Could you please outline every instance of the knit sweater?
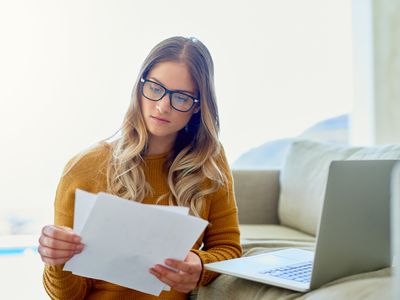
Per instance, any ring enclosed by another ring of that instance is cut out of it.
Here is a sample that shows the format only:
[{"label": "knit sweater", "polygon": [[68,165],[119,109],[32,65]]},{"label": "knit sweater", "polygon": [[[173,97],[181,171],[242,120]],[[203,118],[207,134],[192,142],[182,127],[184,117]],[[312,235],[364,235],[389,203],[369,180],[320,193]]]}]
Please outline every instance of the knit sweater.
[{"label": "knit sweater", "polygon": [[[206,196],[203,208],[200,214],[201,218],[207,220],[210,224],[196,242],[191,251],[199,256],[203,265],[207,263],[239,257],[241,253],[240,239],[237,209],[234,197],[232,176],[224,154],[222,153],[217,163],[228,178],[228,185],[221,188],[215,192]],[[104,281],[75,275],[68,271],[63,271],[63,265],[52,266],[45,265],[43,277],[44,288],[52,299],[66,299],[70,300],[83,299],[117,300],[124,299],[188,299],[188,295],[174,290],[164,291],[157,297]],[[106,162],[111,154],[111,146],[107,144],[102,144],[85,154],[61,179],[57,188],[54,207],[55,211],[55,224],[73,228],[73,219],[75,192],[77,188],[94,193],[107,191],[106,170]],[[146,156],[142,165],[147,181],[153,189],[153,195],[145,198],[142,203],[149,204],[156,204],[157,197],[169,191],[166,177],[162,170],[167,154]],[[207,285],[219,275],[203,268],[198,285]],[[157,203],[163,205],[168,205],[167,199]],[[73,159],[67,164],[66,169],[71,166]]]}]

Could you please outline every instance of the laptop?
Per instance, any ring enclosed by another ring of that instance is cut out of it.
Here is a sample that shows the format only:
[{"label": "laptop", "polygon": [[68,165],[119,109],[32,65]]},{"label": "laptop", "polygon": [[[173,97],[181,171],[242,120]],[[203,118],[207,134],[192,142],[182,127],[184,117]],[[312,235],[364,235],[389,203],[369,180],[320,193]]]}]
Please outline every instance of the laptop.
[{"label": "laptop", "polygon": [[400,266],[400,161],[394,168],[392,173],[391,184],[392,199],[391,204],[392,230],[391,234],[392,238],[392,253],[394,260],[393,265],[398,267],[394,267],[394,275],[393,279],[394,291],[394,295],[393,299],[400,299],[400,269],[398,266]]},{"label": "laptop", "polygon": [[304,292],[318,288],[324,284],[342,277],[383,268],[391,265],[390,226],[390,192],[391,172],[397,160],[359,160],[357,161],[334,161],[330,163],[322,212],[314,251],[309,251],[296,248],[291,248],[245,257],[206,264],[205,269],[217,272],[297,291]]}]

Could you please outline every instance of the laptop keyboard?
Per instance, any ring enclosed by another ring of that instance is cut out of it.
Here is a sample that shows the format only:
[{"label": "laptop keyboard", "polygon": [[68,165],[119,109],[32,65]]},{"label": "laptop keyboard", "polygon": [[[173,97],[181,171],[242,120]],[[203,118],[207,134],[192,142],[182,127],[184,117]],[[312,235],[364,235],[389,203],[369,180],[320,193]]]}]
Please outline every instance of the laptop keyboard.
[{"label": "laptop keyboard", "polygon": [[308,262],[307,262],[274,269],[270,269],[263,271],[259,272],[262,274],[267,274],[267,275],[285,279],[292,280],[299,282],[305,283],[310,282],[311,278],[312,266],[312,261]]}]

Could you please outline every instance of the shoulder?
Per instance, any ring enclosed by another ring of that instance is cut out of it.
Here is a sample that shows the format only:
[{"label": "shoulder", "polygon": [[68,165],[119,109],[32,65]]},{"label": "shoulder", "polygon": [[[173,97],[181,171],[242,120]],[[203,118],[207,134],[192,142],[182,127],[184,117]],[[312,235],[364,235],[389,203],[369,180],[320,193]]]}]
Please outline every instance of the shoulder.
[{"label": "shoulder", "polygon": [[235,200],[234,189],[234,185],[232,173],[226,156],[225,151],[222,145],[220,143],[220,151],[214,156],[215,163],[222,178],[219,182],[219,186],[217,190],[205,196],[205,205],[204,210],[202,213],[202,218],[207,219],[211,222],[214,222],[216,218],[233,214],[237,214],[237,209]]},{"label": "shoulder", "polygon": [[96,177],[99,175],[105,173],[106,168],[109,160],[112,154],[112,145],[105,142],[101,142],[89,148],[82,151],[71,158],[66,165],[63,172],[63,177],[89,177],[87,176]]},{"label": "shoulder", "polygon": [[57,188],[55,202],[55,220],[56,224],[72,227],[73,221],[75,194],[76,189],[81,189],[92,193],[96,193],[100,191],[105,191],[106,185],[106,168],[112,149],[109,144],[106,144],[102,142],[83,151],[77,154],[70,159],[65,167]]},{"label": "shoulder", "polygon": [[207,182],[206,187],[210,187],[214,185],[214,187],[218,186],[217,194],[224,193],[231,187],[232,183],[232,174],[225,152],[224,148],[220,142],[219,148],[215,153],[211,160],[211,163],[215,171],[213,177],[208,177],[206,181]]}]

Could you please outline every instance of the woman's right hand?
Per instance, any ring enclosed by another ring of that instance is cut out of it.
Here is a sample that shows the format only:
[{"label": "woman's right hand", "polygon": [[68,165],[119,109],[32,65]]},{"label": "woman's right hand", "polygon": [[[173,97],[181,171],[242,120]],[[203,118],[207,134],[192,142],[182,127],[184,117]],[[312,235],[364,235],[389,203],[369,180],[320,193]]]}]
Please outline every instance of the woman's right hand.
[{"label": "woman's right hand", "polygon": [[39,244],[38,251],[40,255],[43,262],[49,265],[62,265],[74,256],[82,251],[84,246],[81,242],[81,238],[73,232],[71,228],[55,225],[48,225],[43,227],[39,240]]}]

